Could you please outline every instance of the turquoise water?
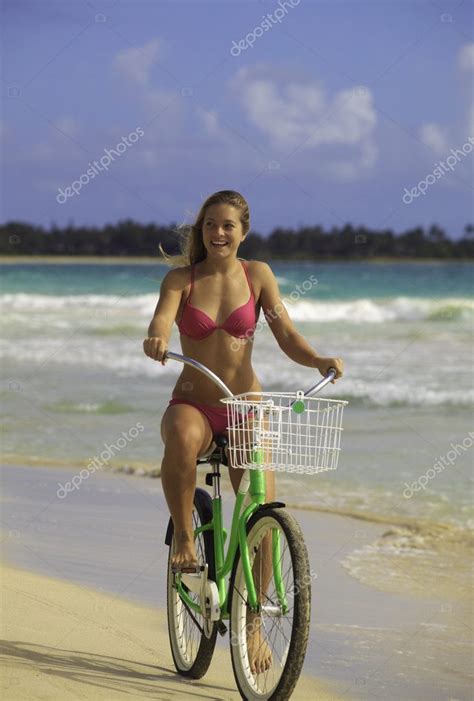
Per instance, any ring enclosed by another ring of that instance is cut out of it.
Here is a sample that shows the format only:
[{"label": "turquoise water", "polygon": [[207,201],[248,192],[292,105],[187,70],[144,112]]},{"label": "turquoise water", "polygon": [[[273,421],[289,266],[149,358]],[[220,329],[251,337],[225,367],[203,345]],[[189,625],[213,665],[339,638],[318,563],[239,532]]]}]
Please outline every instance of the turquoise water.
[{"label": "turquoise water", "polygon": [[[438,299],[446,297],[471,298],[473,293],[473,265],[469,263],[387,263],[381,264],[359,263],[299,263],[271,262],[271,266],[278,279],[283,296],[294,290],[296,285],[314,273],[319,282],[305,294],[312,299],[335,300],[351,300],[369,298],[381,299],[401,296],[417,298]],[[12,264],[1,266],[3,292],[54,295],[78,295],[99,294],[131,296],[156,293],[163,276],[168,269],[164,264],[122,264],[104,265],[71,263],[67,264],[40,264],[36,265]]]},{"label": "turquoise water", "polygon": [[[474,305],[472,296],[474,266],[469,263],[337,263],[311,264],[272,262],[273,268],[289,313],[299,331],[320,354],[342,356],[347,370],[343,379],[325,391],[325,396],[349,400],[344,423],[343,449],[338,470],[300,480],[281,479],[286,491],[313,504],[350,511],[431,519],[465,525],[471,520],[472,449],[466,450],[413,498],[405,499],[402,491],[449,451],[451,442],[462,442],[472,428],[472,410],[474,394],[472,352]],[[141,462],[158,467],[162,450],[158,424],[180,368],[175,362],[163,367],[143,355],[142,344],[158,298],[160,282],[168,268],[159,264],[67,264],[2,264],[2,445],[7,458],[54,460],[63,463],[89,460],[139,421],[145,428],[138,438],[126,442],[113,459],[120,464]],[[305,389],[315,381],[309,369],[295,364],[280,351],[262,316],[252,351],[255,370],[265,389],[284,390]],[[181,352],[176,327],[170,342],[171,349]]]}]

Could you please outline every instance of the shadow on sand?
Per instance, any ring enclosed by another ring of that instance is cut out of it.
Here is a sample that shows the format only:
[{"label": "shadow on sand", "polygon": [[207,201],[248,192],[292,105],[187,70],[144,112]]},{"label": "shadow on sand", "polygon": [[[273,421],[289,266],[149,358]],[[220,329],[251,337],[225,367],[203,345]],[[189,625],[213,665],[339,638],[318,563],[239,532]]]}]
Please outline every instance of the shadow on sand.
[{"label": "shadow on sand", "polygon": [[[159,699],[182,698],[187,691],[189,697],[204,698],[215,701],[228,700],[233,691],[238,697],[234,686],[222,687],[207,684],[201,680],[189,680],[176,674],[174,669],[158,666],[144,665],[136,661],[56,648],[17,641],[9,641],[1,640],[0,645],[0,654],[3,666],[13,659],[21,665],[20,670],[29,666],[45,674],[117,692],[129,694],[133,697]],[[21,670],[18,678],[10,678],[10,690],[21,684]],[[219,695],[220,690],[225,695]]]}]

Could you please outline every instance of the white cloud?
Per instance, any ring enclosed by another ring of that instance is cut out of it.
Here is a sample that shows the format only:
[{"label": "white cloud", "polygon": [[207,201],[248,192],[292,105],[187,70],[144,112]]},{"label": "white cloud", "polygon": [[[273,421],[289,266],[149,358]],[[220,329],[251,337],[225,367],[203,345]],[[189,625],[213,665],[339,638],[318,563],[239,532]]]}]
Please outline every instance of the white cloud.
[{"label": "white cloud", "polygon": [[280,82],[277,76],[265,76],[267,69],[261,66],[241,68],[230,85],[236,92],[245,110],[250,121],[278,147],[284,149],[296,148],[304,142],[305,148],[313,148],[323,144],[356,145],[371,135],[377,121],[370,90],[356,87],[352,90],[343,90],[331,99],[327,98],[323,87],[317,83]]},{"label": "white cloud", "polygon": [[141,46],[131,47],[120,52],[115,56],[113,64],[118,74],[128,80],[135,89],[134,101],[142,108],[142,120],[141,125],[146,131],[146,144],[136,151],[136,156],[146,167],[156,167],[160,162],[163,166],[163,145],[171,146],[173,139],[177,140],[184,127],[183,122],[186,112],[183,108],[182,102],[183,98],[177,89],[168,91],[154,86],[152,69],[162,51],[162,41],[156,38]]},{"label": "white cloud", "polygon": [[230,143],[235,139],[231,135],[228,130],[224,128],[219,120],[219,114],[215,111],[203,109],[200,105],[197,110],[197,115],[205,129],[206,134],[214,139],[219,140],[220,143],[227,141]]},{"label": "white cloud", "polygon": [[[362,170],[370,170],[376,162],[378,153],[374,138],[374,132],[377,122],[371,91],[364,87],[356,86],[352,89],[343,90],[331,97],[326,95],[325,87],[318,81],[302,81],[288,74],[284,75],[267,66],[258,65],[241,68],[230,82],[229,87],[240,103],[247,119],[269,142],[274,152],[280,151],[287,153],[299,148],[301,156],[309,150],[318,150],[318,162],[326,173],[331,172],[336,178],[345,180],[358,177]],[[208,133],[213,137],[222,135],[223,130],[215,113],[201,113],[201,119]]]},{"label": "white cloud", "polygon": [[[460,50],[458,56],[458,65],[460,69],[471,73],[474,72],[474,42],[464,45]],[[471,98],[471,102],[468,113],[467,124],[468,136],[474,136],[474,102],[472,99],[472,81],[469,84],[469,90]],[[470,82],[472,79],[470,76]]]},{"label": "white cloud", "polygon": [[[432,148],[435,153],[440,156],[447,152],[451,143],[459,138],[454,139],[450,132],[454,131],[433,122],[422,124],[419,130],[419,135],[422,141]],[[457,66],[460,71],[474,72],[474,43],[468,43],[461,47],[458,53],[457,60]],[[466,136],[474,136],[474,103],[472,100],[472,88],[470,82],[469,94],[471,98],[468,107],[468,111],[466,123]]]},{"label": "white cloud", "polygon": [[171,121],[178,118],[180,110],[176,111],[180,100],[180,96],[176,91],[172,92],[150,87],[142,93],[141,98],[146,111],[147,116],[157,116],[157,124],[161,118],[170,119],[171,115]]},{"label": "white cloud", "polygon": [[445,154],[449,147],[449,142],[447,130],[434,123],[429,123],[422,125],[419,131],[421,140],[432,149],[437,155],[441,155]]},{"label": "white cloud", "polygon": [[346,181],[355,180],[361,175],[361,171],[367,171],[372,169],[376,162],[378,154],[378,148],[369,140],[364,140],[360,145],[360,154],[358,159],[350,160],[330,161],[324,165],[325,174],[332,174],[337,180]]},{"label": "white cloud", "polygon": [[257,140],[247,136],[243,125],[231,118],[229,122],[222,120],[217,111],[207,109],[197,104],[196,109],[197,119],[195,133],[195,143],[199,143],[198,159],[204,157],[206,166],[218,172],[230,168],[237,172],[254,173],[269,165],[261,150],[256,150]]},{"label": "white cloud", "polygon": [[133,83],[142,86],[148,85],[150,78],[150,74],[153,63],[155,63],[159,52],[160,43],[158,39],[154,39],[139,47],[132,47],[119,52],[114,59],[114,63],[116,70]]},{"label": "white cloud", "polygon": [[203,110],[201,108],[197,108],[206,129],[208,133],[214,136],[220,131],[217,113],[213,111],[212,112]]},{"label": "white cloud", "polygon": [[460,50],[458,56],[458,66],[463,70],[470,71],[474,71],[474,43],[470,43],[463,46]]}]

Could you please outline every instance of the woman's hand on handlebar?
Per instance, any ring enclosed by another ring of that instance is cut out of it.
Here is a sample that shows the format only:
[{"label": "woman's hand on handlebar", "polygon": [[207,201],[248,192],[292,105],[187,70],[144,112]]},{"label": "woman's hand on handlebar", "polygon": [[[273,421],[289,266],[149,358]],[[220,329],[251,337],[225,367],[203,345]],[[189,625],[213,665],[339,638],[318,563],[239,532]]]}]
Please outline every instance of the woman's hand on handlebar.
[{"label": "woman's hand on handlebar", "polygon": [[344,361],[340,358],[322,357],[318,359],[317,368],[324,377],[327,375],[328,371],[332,368],[337,372],[334,377],[330,382],[334,384],[336,380],[342,377],[344,369]]},{"label": "woman's hand on handlebar", "polygon": [[158,337],[148,337],[143,342],[143,348],[146,355],[154,360],[159,361],[164,365],[167,361],[167,358],[164,357],[167,350],[167,343],[164,338]]}]

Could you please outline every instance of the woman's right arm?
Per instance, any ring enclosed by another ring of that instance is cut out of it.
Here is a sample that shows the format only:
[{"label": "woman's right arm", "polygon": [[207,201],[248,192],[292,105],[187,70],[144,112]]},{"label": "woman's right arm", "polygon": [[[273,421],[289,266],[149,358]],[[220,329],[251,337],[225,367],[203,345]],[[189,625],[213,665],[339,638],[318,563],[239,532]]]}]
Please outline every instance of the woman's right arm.
[{"label": "woman's right arm", "polygon": [[170,270],[165,276],[161,284],[159,298],[153,317],[148,328],[148,338],[143,341],[143,348],[146,355],[154,360],[161,361],[164,366],[165,362],[162,358],[164,353],[167,348],[172,326],[177,314],[182,297],[183,290],[181,274],[176,270]]}]

